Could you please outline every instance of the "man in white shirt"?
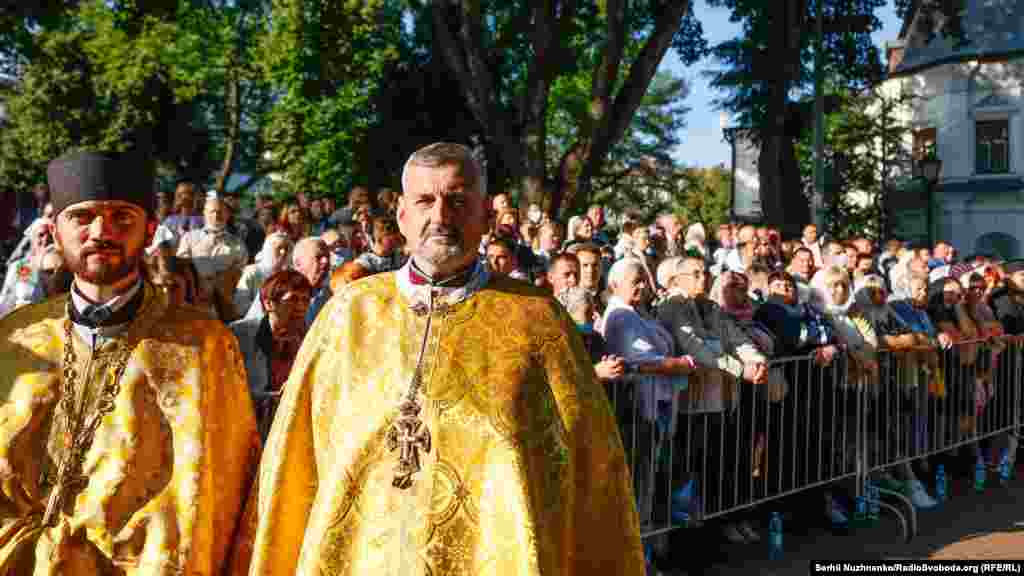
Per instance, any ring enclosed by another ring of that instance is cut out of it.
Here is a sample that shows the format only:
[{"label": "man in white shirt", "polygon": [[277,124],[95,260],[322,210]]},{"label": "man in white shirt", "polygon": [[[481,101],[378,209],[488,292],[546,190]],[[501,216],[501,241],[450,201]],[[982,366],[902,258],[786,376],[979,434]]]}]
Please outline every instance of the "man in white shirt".
[{"label": "man in white shirt", "polygon": [[204,228],[192,230],[183,235],[178,245],[177,257],[191,259],[199,275],[199,302],[209,302],[215,288],[219,287],[222,278],[226,277],[230,270],[238,274],[230,284],[232,292],[243,270],[248,262],[248,252],[242,240],[227,231],[226,227],[229,215],[228,210],[218,196],[209,195],[204,205]]}]

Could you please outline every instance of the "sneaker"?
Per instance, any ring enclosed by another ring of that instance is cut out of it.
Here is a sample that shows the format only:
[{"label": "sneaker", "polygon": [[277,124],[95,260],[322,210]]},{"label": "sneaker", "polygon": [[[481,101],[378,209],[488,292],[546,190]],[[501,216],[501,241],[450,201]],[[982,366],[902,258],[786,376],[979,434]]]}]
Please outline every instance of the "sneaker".
[{"label": "sneaker", "polygon": [[927,509],[935,507],[937,503],[926,491],[922,483],[918,480],[911,481],[910,490],[910,498],[915,508],[922,509]]},{"label": "sneaker", "polygon": [[748,542],[745,536],[741,533],[736,524],[732,523],[722,526],[722,535],[725,537],[727,541],[733,544],[747,544]]},{"label": "sneaker", "polygon": [[826,516],[829,522],[834,526],[844,526],[848,524],[848,518],[846,512],[838,501],[834,498],[830,498],[827,505]]},{"label": "sneaker", "polygon": [[748,521],[745,520],[738,525],[738,529],[748,542],[755,543],[762,541],[759,534]]}]

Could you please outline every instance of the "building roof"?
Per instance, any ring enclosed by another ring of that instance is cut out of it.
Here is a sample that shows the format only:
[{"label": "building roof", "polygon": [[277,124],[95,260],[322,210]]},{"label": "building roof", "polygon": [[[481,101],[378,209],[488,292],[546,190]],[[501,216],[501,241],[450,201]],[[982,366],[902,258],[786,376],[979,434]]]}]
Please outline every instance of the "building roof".
[{"label": "building roof", "polygon": [[891,72],[890,77],[912,74],[924,69],[940,65],[970,60],[1004,60],[1017,56],[1024,56],[1024,3],[1019,0],[966,0],[966,9],[960,16],[965,41],[957,47],[958,40],[938,32],[929,40],[930,32],[939,28],[945,17],[932,9],[922,9],[920,1],[903,25],[900,36],[906,47],[900,64]]}]

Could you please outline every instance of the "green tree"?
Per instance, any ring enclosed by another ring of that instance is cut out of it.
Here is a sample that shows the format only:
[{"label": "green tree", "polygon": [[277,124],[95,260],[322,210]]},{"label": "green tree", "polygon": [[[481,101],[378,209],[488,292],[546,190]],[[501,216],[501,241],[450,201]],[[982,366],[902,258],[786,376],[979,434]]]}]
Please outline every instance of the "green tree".
[{"label": "green tree", "polygon": [[[606,169],[623,170],[615,161],[613,149],[624,139],[667,51],[674,47],[688,63],[700,57],[704,48],[700,27],[692,13],[690,0],[659,1],[650,3],[615,0],[592,4],[568,0],[544,2],[498,2],[491,0],[434,1],[417,12],[422,32],[424,16],[430,14],[430,45],[455,77],[466,105],[480,129],[480,144],[487,159],[489,184],[493,191],[511,183],[528,202],[542,202],[548,191],[555,212],[589,203],[595,179]],[[552,100],[572,102],[560,133],[551,134]]]},{"label": "green tree", "polygon": [[252,65],[252,48],[265,26],[263,1],[211,1],[187,0],[147,3],[144,11],[133,2],[83,1],[64,15],[63,25],[36,33],[34,55],[24,67],[8,103],[11,125],[0,134],[0,178],[17,187],[41,179],[47,161],[69,149],[86,147],[117,151],[136,146],[151,154],[168,173],[184,172],[203,181],[210,177],[220,190],[236,168],[260,165],[259,145],[252,137],[271,98]]},{"label": "green tree", "polygon": [[[814,24],[819,0],[783,0],[768,3],[758,0],[709,0],[711,5],[730,8],[733,21],[742,22],[743,30],[739,37],[715,46],[712,52],[724,66],[712,74],[712,85],[723,93],[717,104],[732,113],[739,124],[751,128],[750,135],[760,145],[759,167],[761,204],[767,221],[782,228],[786,235],[796,235],[809,216],[795,146],[802,133],[812,127],[810,114],[801,114],[794,101],[809,95],[813,82],[813,60]],[[885,0],[820,0],[825,23],[824,48],[825,76],[840,89],[863,89],[881,77],[882,68],[880,56],[869,35],[882,25],[874,13],[885,4]]]},{"label": "green tree", "polygon": [[619,214],[631,214],[643,222],[650,222],[659,214],[674,213],[682,217],[685,222],[702,223],[708,232],[729,220],[732,175],[724,166],[704,168],[678,166],[672,162],[661,162],[653,157],[647,157],[629,167],[614,185],[595,191],[593,199]]},{"label": "green tree", "polygon": [[41,32],[60,29],[67,24],[69,12],[79,4],[79,0],[58,0],[34,1],[4,0],[0,5],[0,76],[11,78],[19,77],[23,67],[42,51],[40,44]]},{"label": "green tree", "polygon": [[701,222],[704,226],[706,233],[711,237],[718,226],[730,220],[730,205],[732,186],[732,176],[731,171],[720,165],[706,168],[686,168],[683,173],[685,177],[681,181],[685,183],[684,194],[675,211],[691,223]]},{"label": "green tree", "polygon": [[[885,194],[911,163],[911,151],[904,145],[912,133],[912,127],[907,119],[917,97],[902,92],[888,93],[883,86],[844,94],[836,111],[826,117],[826,162],[829,169],[827,181],[829,200],[826,221],[830,235],[841,238],[865,236],[878,240],[882,239],[885,222],[883,206]],[[805,189],[812,186],[813,162],[813,140],[806,134],[796,145]]]},{"label": "green tree", "polygon": [[318,0],[274,0],[270,31],[260,46],[259,59],[264,76],[278,97],[263,130],[267,154],[280,168],[280,174],[291,190],[315,191],[337,195],[366,176],[368,151],[366,145],[369,128],[375,119],[374,98],[387,66],[397,58],[403,28],[401,4],[388,0],[323,2]]}]

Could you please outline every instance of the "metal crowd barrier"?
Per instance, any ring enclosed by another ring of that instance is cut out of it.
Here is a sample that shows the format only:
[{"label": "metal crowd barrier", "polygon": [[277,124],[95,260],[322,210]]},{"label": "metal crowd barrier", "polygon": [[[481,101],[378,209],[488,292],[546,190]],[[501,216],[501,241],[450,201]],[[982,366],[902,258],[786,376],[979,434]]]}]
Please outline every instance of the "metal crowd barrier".
[{"label": "metal crowd barrier", "polygon": [[[988,453],[992,439],[1015,434],[1022,421],[1022,367],[1021,344],[1007,337],[988,340],[976,340],[958,343],[949,350],[915,348],[901,351],[887,351],[879,356],[880,382],[877,392],[866,397],[867,435],[864,439],[869,458],[868,474],[977,443]],[[992,464],[990,454],[985,456]]]},{"label": "metal crowd barrier", "polygon": [[[920,349],[879,352],[877,373],[870,373],[841,351],[829,365],[822,365],[812,356],[775,359],[770,362],[767,385],[751,385],[714,370],[691,375],[686,389],[659,395],[640,390],[647,382],[641,377],[607,385],[632,471],[642,534],[645,539],[759,506],[783,498],[845,482],[855,485],[852,495],[863,496],[867,477],[899,465],[1017,432],[1022,423],[1024,360],[1020,343],[1004,338],[960,343],[948,350]],[[917,528],[911,501],[900,494],[885,492],[910,512],[906,515],[888,501],[879,504],[900,516],[908,540]]]}]

